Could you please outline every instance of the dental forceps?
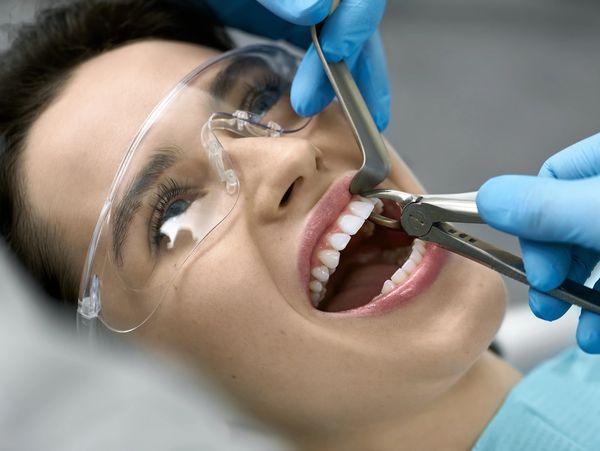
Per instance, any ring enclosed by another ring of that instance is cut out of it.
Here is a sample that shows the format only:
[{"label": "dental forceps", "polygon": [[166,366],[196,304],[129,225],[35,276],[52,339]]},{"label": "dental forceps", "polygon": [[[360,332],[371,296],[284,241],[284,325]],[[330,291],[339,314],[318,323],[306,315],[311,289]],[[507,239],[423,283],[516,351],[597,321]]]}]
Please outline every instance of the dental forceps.
[{"label": "dental forceps", "polygon": [[[326,60],[321,48],[318,37],[318,33],[323,23],[311,27],[311,37],[316,51],[345,115],[351,126],[355,138],[363,155],[363,164],[351,181],[350,190],[351,194],[358,194],[372,189],[379,184],[388,176],[390,169],[390,163],[386,146],[379,131],[357,86],[345,62],[329,63]],[[331,15],[340,2],[334,0],[329,15]]]},{"label": "dental forceps", "polygon": [[[376,224],[404,232],[413,237],[434,243],[450,251],[482,264],[506,276],[525,284],[529,285],[521,258],[457,229],[451,222],[466,223],[484,223],[479,216],[475,200],[477,192],[443,195],[415,195],[391,189],[379,189],[361,193],[365,197],[372,197],[392,200],[398,204],[401,209],[401,218],[397,220],[373,213],[369,219]],[[566,278],[562,286],[545,293],[569,303],[600,314],[600,292]]]}]

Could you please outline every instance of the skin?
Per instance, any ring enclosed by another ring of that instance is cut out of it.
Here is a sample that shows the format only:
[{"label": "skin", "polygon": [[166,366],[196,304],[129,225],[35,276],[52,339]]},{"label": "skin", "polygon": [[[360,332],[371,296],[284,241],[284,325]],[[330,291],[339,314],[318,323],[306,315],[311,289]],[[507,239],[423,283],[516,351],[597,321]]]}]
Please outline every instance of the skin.
[{"label": "skin", "polygon": [[[486,351],[503,318],[506,295],[499,276],[483,267],[451,254],[439,277],[428,289],[407,305],[383,316],[362,318],[341,317],[317,311],[308,303],[306,288],[299,285],[296,261],[301,238],[312,208],[334,182],[358,168],[360,155],[336,108],[331,107],[312,121],[306,133],[284,138],[239,138],[228,143],[227,150],[242,169],[240,198],[234,212],[202,245],[202,249],[178,276],[153,319],[131,335],[154,347],[167,349],[213,373],[256,414],[281,428],[304,449],[469,449],[520,375]],[[172,42],[150,41],[124,46],[86,62],[77,69],[54,103],[40,116],[29,135],[22,168],[32,208],[66,240],[65,256],[81,269],[93,226],[124,150],[151,109],[180,78],[216,52],[198,46]],[[401,160],[395,155],[389,185],[408,192],[422,192],[422,187]],[[298,181],[286,207],[278,205],[283,195],[294,181]]]}]

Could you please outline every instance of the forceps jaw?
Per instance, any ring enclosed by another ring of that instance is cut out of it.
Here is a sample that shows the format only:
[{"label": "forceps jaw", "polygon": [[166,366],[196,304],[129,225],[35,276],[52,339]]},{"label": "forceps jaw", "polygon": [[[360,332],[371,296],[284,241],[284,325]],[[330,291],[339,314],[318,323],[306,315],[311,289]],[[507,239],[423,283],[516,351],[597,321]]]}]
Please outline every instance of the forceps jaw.
[{"label": "forceps jaw", "polygon": [[[360,194],[364,197],[371,198],[388,199],[394,201],[403,209],[409,204],[418,200],[420,198],[412,194],[396,190],[388,189],[374,189],[376,190],[367,191]],[[400,220],[395,219],[384,216],[382,214],[372,213],[369,218],[369,220],[377,225],[396,230],[404,230]]]},{"label": "forceps jaw", "polygon": [[373,197],[392,200],[400,206],[402,213],[400,220],[388,218],[382,215],[372,214],[370,220],[376,224],[393,229],[402,229],[411,236],[424,237],[435,223],[449,221],[467,223],[481,223],[475,201],[477,193],[473,192],[456,194],[434,195],[425,194],[421,195],[416,195],[393,189],[377,189],[362,193],[363,196],[369,198]]}]

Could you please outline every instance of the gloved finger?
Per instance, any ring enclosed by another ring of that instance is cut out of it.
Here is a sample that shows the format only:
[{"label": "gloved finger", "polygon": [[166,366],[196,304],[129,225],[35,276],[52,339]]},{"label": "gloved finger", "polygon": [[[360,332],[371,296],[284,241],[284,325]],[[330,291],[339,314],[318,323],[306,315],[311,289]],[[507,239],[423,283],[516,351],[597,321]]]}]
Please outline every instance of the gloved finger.
[{"label": "gloved finger", "polygon": [[275,14],[255,0],[229,0],[225,2],[221,0],[205,0],[217,17],[224,25],[258,35],[273,39],[282,39],[304,48],[308,47],[310,40],[310,36],[308,28],[304,26],[294,25]]},{"label": "gloved finger", "polygon": [[379,33],[375,33],[367,42],[353,68],[354,78],[363,96],[371,114],[380,132],[388,126],[390,111],[390,98],[389,83],[382,42]]},{"label": "gloved finger", "polygon": [[383,16],[385,5],[385,0],[342,0],[333,14],[327,20],[324,25],[319,37],[322,49],[327,61],[336,62],[347,59],[352,55],[358,53],[366,42],[375,32]]},{"label": "gloved finger", "polygon": [[550,157],[543,165],[539,173],[540,176],[561,179],[577,179],[593,177],[600,175],[600,133],[581,141]]},{"label": "gloved finger", "polygon": [[540,291],[547,291],[556,288],[564,281],[568,274],[571,267],[571,246],[559,243],[546,243],[524,239],[520,239],[521,250],[526,274],[529,282],[532,287]]},{"label": "gloved finger", "polygon": [[529,303],[529,307],[536,317],[548,321],[553,321],[563,316],[568,311],[571,306],[571,304],[548,295],[533,288],[530,288],[528,293]]},{"label": "gloved finger", "polygon": [[[539,318],[549,321],[553,321],[559,318],[570,308],[570,304],[539,291],[532,287],[529,291],[529,304],[532,311]],[[598,259],[598,254],[588,249],[578,248],[573,251],[569,258],[571,264],[568,271],[559,283],[554,286],[546,289],[549,290],[555,288],[563,282],[566,277],[578,283],[584,283],[588,278]],[[543,243],[530,242],[524,241],[525,248],[529,251],[541,250],[545,253],[546,249]]]},{"label": "gloved finger", "polygon": [[[361,53],[350,56],[346,61],[361,92],[379,130],[384,130],[389,122],[390,102],[389,83],[383,48],[379,32],[368,40]],[[296,112],[302,116],[311,116],[320,112],[330,103],[335,94],[327,77],[314,47],[311,45],[299,67],[293,82],[291,92],[291,103]]]},{"label": "gloved finger", "polygon": [[309,26],[319,23],[325,19],[329,13],[332,5],[332,0],[256,0],[261,4],[275,14],[287,21],[298,25]]},{"label": "gloved finger", "polygon": [[575,281],[583,284],[590,276],[598,262],[600,257],[597,251],[579,246],[573,246],[571,252],[571,269],[568,275],[569,278]]},{"label": "gloved finger", "polygon": [[320,112],[330,103],[334,96],[334,92],[326,76],[319,58],[312,44],[307,51],[299,66],[293,81],[290,94],[292,106],[297,113],[302,116],[312,116]]},{"label": "gloved finger", "polygon": [[[332,100],[335,94],[330,82],[326,75],[321,62],[312,43],[299,66],[293,81],[290,94],[292,106],[297,113],[302,116],[312,116],[322,111]],[[350,56],[346,61],[350,70],[355,66],[361,54],[356,54]]]},{"label": "gloved finger", "polygon": [[597,192],[600,187],[600,177],[577,180],[559,180],[539,177],[507,175],[494,178],[486,182],[479,191],[477,201],[480,215],[485,222],[502,231],[527,239],[546,242],[571,243],[600,251],[600,228],[593,225],[600,223],[600,197],[591,194]]},{"label": "gloved finger", "polygon": [[600,315],[586,310],[582,310],[579,320],[576,335],[578,346],[587,353],[596,354],[600,354]]}]

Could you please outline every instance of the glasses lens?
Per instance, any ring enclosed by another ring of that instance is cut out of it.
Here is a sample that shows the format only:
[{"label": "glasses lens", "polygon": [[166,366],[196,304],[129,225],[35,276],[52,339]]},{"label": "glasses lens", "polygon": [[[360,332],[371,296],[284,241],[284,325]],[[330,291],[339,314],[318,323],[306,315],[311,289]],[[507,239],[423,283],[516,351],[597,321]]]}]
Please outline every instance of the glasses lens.
[{"label": "glasses lens", "polygon": [[247,113],[242,120],[259,126],[241,127],[226,136],[252,136],[251,131],[273,122],[277,123],[283,133],[301,129],[309,119],[298,117],[291,107],[289,97],[291,82],[297,66],[297,58],[281,48],[266,46],[257,46],[225,54],[209,64],[200,67],[185,78],[152,112],[133,141],[116,175],[108,202],[108,212],[101,217],[91,269],[83,287],[82,297],[89,296],[93,280],[99,280],[101,308],[100,317],[107,326],[118,331],[131,331],[146,321],[161,303],[178,273],[212,230],[224,221],[236,205],[240,188],[237,178],[244,170],[235,166],[228,153],[223,128],[213,131],[208,120],[216,116],[239,118],[239,110]]}]

